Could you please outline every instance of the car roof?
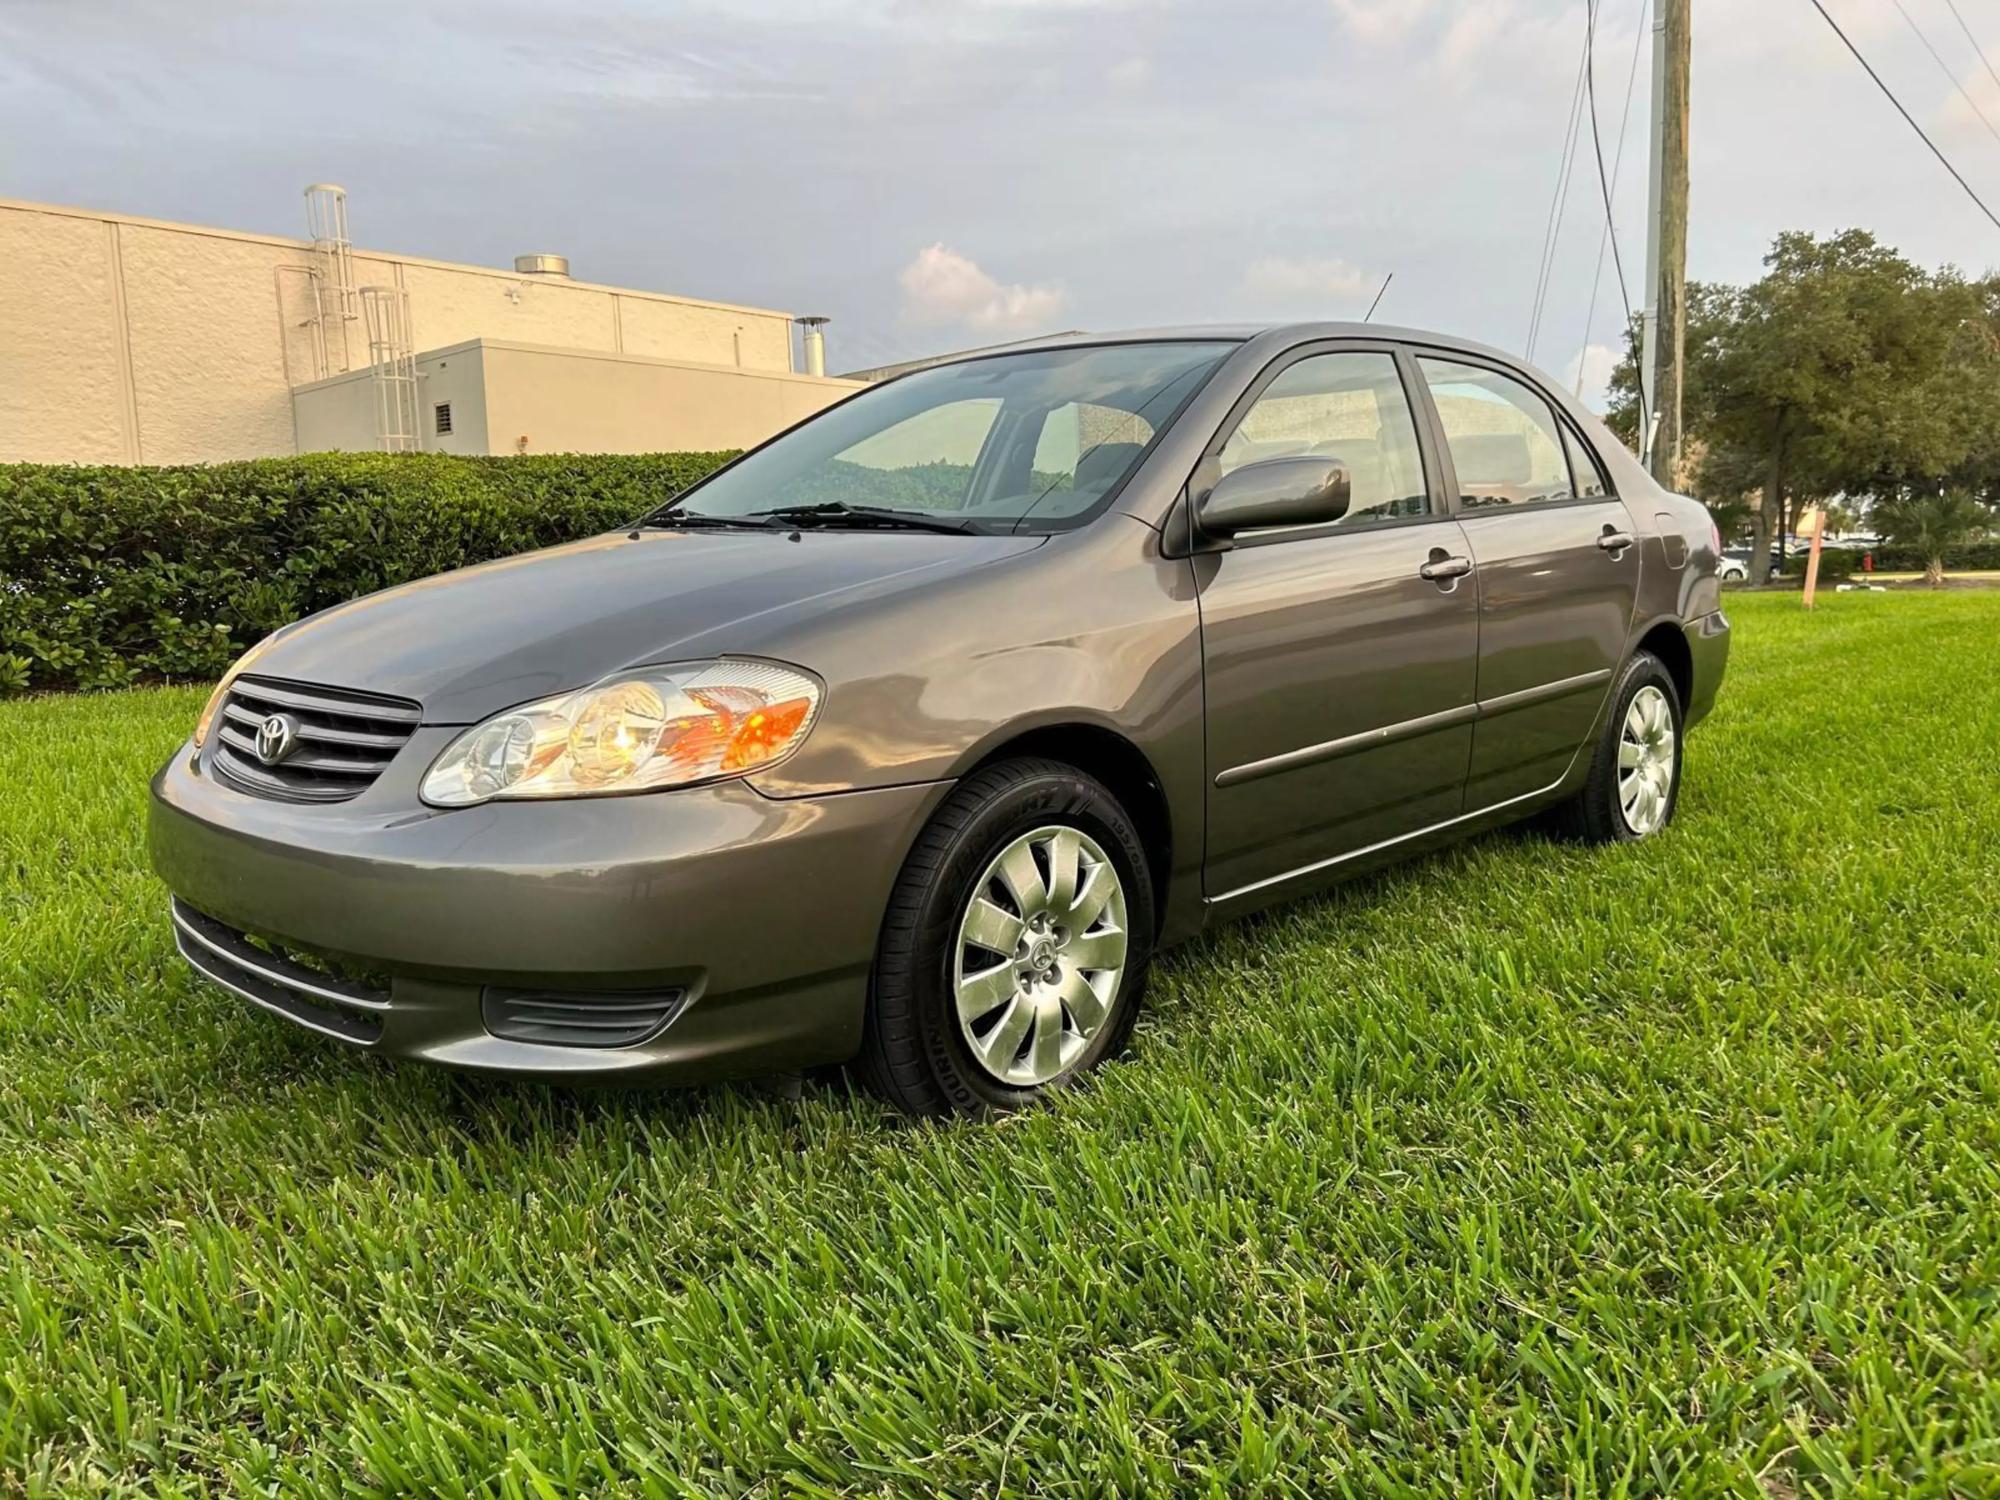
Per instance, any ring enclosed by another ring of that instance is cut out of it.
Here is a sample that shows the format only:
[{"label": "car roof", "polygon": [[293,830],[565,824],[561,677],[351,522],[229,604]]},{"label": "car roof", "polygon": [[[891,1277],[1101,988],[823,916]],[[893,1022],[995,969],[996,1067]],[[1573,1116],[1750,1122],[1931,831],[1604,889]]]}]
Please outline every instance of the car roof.
[{"label": "car roof", "polygon": [[974,359],[1032,351],[1121,343],[1185,341],[1267,342],[1275,345],[1335,339],[1374,339],[1434,346],[1474,353],[1515,365],[1524,365],[1516,355],[1465,338],[1433,331],[1368,322],[1342,321],[1314,321],[1283,323],[1230,323],[1175,325],[1091,332],[1080,331],[1021,341],[987,351],[968,351],[963,358]]},{"label": "car roof", "polygon": [[1263,358],[1302,344],[1341,339],[1385,341],[1471,355],[1525,374],[1555,406],[1595,439],[1591,447],[1613,470],[1617,485],[1640,491],[1654,483],[1616,434],[1562,382],[1521,356],[1460,336],[1409,327],[1357,321],[1306,321],[1283,323],[1228,323],[1156,326],[1110,331],[1065,333],[931,362],[929,369],[1034,351],[1146,342],[1207,341],[1235,343]]}]

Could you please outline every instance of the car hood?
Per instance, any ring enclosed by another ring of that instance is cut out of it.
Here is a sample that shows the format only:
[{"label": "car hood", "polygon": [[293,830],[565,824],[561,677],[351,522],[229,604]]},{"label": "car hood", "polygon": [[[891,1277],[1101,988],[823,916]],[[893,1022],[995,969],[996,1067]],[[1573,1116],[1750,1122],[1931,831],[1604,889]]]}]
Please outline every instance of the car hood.
[{"label": "car hood", "polygon": [[921,588],[1038,546],[1042,538],[892,532],[647,531],[613,534],[438,575],[333,607],[281,632],[252,670],[262,675],[412,698],[423,705],[427,724],[465,724],[523,702],[579,688],[626,667],[728,654],[756,654],[769,641],[807,620],[889,594]]}]

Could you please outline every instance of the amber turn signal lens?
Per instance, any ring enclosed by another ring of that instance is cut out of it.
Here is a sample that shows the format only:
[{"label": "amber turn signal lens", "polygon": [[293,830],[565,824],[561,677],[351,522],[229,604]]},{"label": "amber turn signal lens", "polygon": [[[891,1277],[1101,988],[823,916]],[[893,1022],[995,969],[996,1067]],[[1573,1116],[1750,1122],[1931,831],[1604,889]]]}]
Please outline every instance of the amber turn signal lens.
[{"label": "amber turn signal lens", "polygon": [[749,769],[770,759],[789,744],[814,706],[811,699],[800,697],[773,704],[748,714],[732,734],[722,760],[723,771],[735,771]]}]

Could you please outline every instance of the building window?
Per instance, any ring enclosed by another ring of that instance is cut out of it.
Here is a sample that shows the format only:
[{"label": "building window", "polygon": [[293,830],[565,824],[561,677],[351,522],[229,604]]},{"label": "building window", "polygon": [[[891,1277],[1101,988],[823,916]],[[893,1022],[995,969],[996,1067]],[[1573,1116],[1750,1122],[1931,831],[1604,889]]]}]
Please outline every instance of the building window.
[{"label": "building window", "polygon": [[452,410],[449,402],[434,405],[434,415],[435,433],[439,435],[448,435],[452,433]]}]

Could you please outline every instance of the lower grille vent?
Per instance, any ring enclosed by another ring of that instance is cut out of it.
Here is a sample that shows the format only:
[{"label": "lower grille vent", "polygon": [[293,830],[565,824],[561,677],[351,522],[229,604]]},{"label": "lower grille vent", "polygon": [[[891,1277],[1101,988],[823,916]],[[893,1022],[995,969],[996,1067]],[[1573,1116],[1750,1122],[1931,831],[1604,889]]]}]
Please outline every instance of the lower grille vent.
[{"label": "lower grille vent", "polygon": [[300,963],[199,912],[174,897],[171,908],[177,946],[183,957],[201,974],[223,988],[315,1031],[363,1046],[378,1041],[381,1031],[379,1012],[389,1008],[388,994]]},{"label": "lower grille vent", "polygon": [[659,1033],[679,1010],[685,998],[685,991],[575,993],[488,988],[483,993],[482,1012],[487,1030],[496,1037],[514,1041],[602,1049],[636,1045]]}]

